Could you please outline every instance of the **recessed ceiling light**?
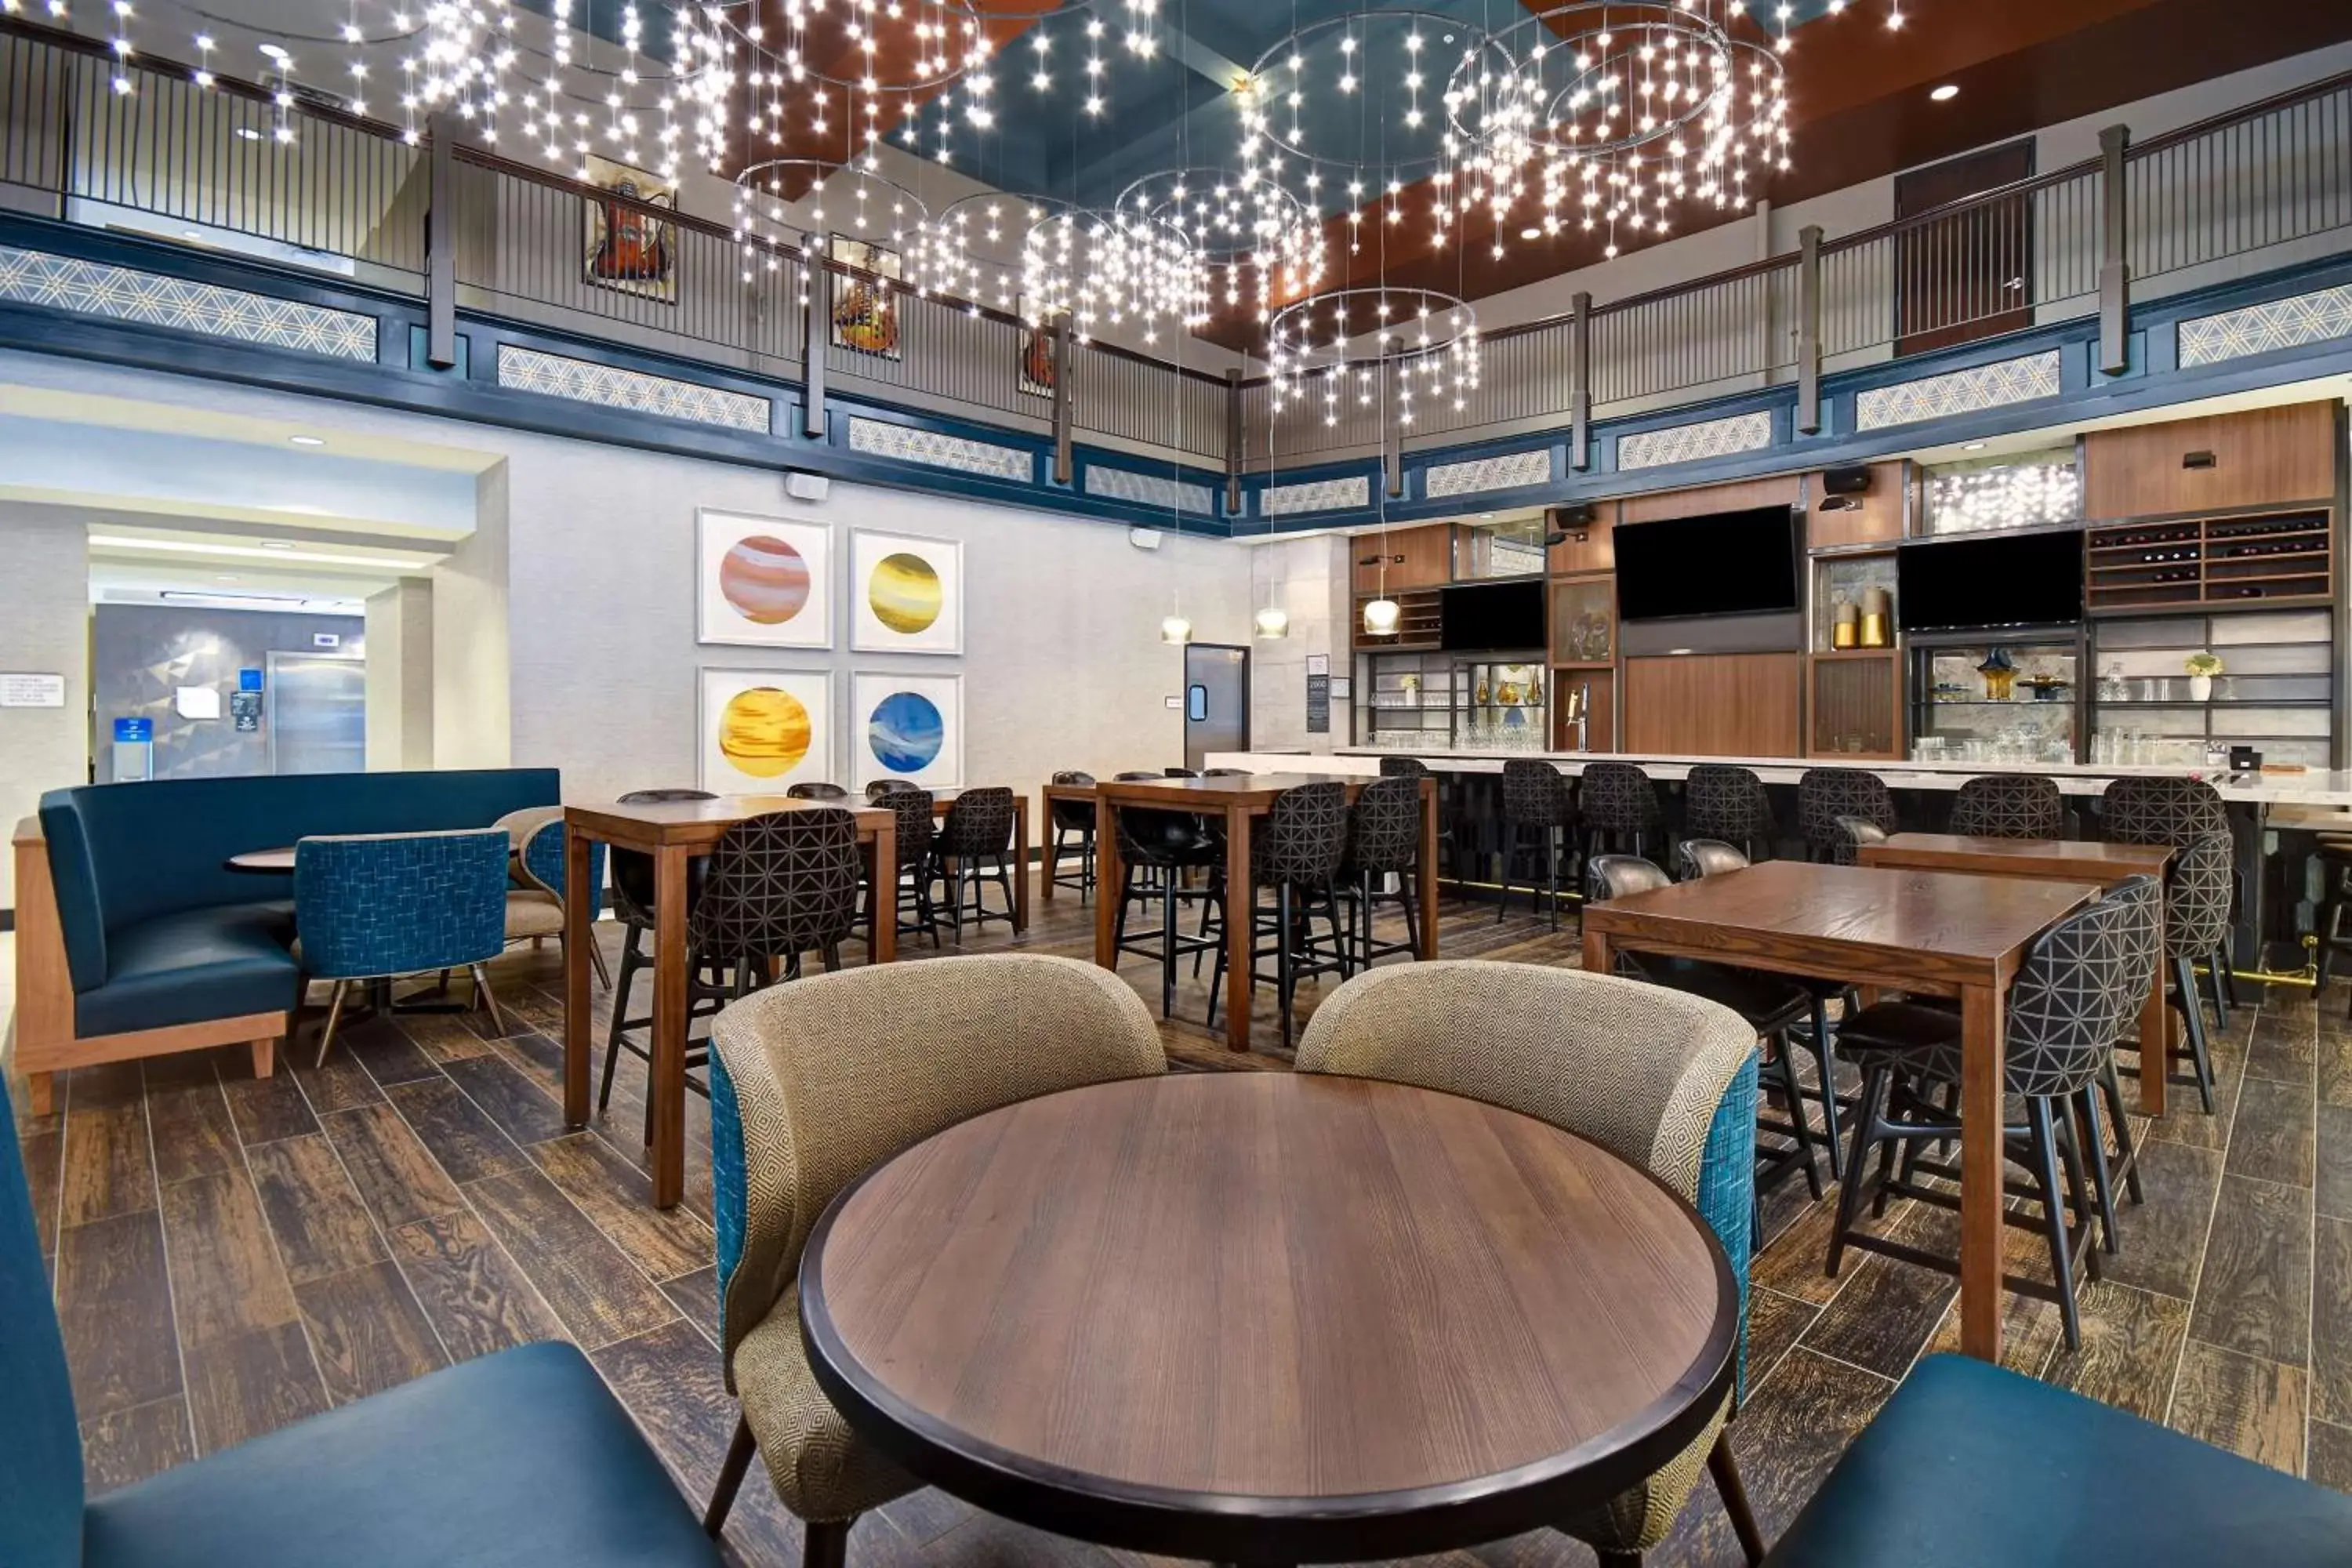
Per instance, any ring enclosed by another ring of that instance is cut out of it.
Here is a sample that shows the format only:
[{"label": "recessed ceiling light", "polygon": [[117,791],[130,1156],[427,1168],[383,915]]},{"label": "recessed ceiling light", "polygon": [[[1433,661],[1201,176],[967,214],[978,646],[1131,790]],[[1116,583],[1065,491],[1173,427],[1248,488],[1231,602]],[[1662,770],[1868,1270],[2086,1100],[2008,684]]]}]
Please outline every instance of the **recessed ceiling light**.
[{"label": "recessed ceiling light", "polygon": [[1957,97],[1960,89],[1956,84],[1947,83],[1939,85],[1932,89],[1929,95],[1932,100],[1939,102],[1948,101]]},{"label": "recessed ceiling light", "polygon": [[236,128],[235,134],[238,139],[247,141],[258,141],[262,139],[262,132],[255,128],[242,126]]},{"label": "recessed ceiling light", "polygon": [[1983,441],[1975,441],[1964,444],[1963,449],[1967,451],[1975,451],[1983,449],[1987,444]]},{"label": "recessed ceiling light", "polygon": [[274,541],[263,541],[261,548],[277,551],[292,551],[298,547],[290,542]]},{"label": "recessed ceiling light", "polygon": [[233,584],[240,581],[238,577],[229,574],[217,574],[215,579],[218,583]]},{"label": "recessed ceiling light", "polygon": [[1539,227],[1530,226],[1521,229],[1519,237],[1522,240],[1531,242],[1540,239],[1542,232]]},{"label": "recessed ceiling light", "polygon": [[259,52],[273,61],[287,62],[290,58],[288,50],[280,45],[274,43],[264,43],[259,46]]},{"label": "recessed ceiling light", "polygon": [[326,444],[324,438],[307,435],[294,435],[288,438],[289,443],[299,446],[311,447],[322,447]]}]

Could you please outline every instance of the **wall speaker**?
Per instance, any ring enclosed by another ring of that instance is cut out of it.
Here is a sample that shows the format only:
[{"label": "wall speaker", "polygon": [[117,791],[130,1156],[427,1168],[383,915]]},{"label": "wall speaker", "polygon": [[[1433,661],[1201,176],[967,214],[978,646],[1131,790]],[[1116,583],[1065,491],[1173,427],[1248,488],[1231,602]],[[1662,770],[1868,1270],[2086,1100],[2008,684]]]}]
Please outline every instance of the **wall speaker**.
[{"label": "wall speaker", "polygon": [[1582,542],[1586,541],[1590,528],[1596,522],[1598,510],[1595,504],[1587,502],[1549,509],[1546,514],[1547,531],[1543,542],[1547,547],[1554,547],[1573,541]]},{"label": "wall speaker", "polygon": [[1158,550],[1161,541],[1160,531],[1153,529],[1131,526],[1129,536],[1130,543],[1137,548],[1144,550]]},{"label": "wall speaker", "polygon": [[1871,487],[1872,471],[1869,467],[1858,465],[1824,469],[1822,476],[1822,488],[1825,494],[1832,496],[1853,495],[1866,492]]},{"label": "wall speaker", "polygon": [[824,501],[829,494],[830,480],[826,476],[791,470],[785,474],[785,491],[790,498],[803,502],[816,503]]}]

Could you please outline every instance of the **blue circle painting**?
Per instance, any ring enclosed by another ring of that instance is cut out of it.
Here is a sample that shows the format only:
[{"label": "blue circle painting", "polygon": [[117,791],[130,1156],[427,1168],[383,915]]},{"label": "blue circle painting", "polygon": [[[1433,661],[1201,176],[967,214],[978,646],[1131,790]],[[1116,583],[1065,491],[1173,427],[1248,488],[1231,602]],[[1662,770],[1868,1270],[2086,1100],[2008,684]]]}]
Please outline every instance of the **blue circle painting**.
[{"label": "blue circle painting", "polygon": [[927,697],[901,689],[883,699],[875,708],[868,724],[868,743],[878,763],[895,773],[918,773],[939,757],[944,740],[943,721],[939,710]]}]

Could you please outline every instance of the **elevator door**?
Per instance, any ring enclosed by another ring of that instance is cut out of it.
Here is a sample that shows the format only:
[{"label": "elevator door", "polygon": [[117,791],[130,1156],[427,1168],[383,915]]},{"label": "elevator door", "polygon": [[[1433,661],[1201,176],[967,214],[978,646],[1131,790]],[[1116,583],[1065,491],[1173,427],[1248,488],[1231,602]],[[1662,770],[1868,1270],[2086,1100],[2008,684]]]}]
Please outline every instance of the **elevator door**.
[{"label": "elevator door", "polygon": [[366,771],[364,659],[348,657],[272,651],[266,655],[266,716],[271,771],[278,774],[341,773]]},{"label": "elevator door", "polygon": [[1190,644],[1185,650],[1184,765],[1198,772],[1209,752],[1240,752],[1249,750],[1248,647],[1222,645]]}]

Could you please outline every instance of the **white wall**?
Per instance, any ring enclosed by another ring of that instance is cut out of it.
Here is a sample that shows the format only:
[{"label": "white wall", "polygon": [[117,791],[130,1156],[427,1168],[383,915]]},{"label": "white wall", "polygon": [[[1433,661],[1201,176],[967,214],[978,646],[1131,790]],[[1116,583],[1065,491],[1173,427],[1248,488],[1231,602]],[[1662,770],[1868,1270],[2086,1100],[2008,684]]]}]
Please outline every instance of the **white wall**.
[{"label": "white wall", "polygon": [[1308,656],[1324,656],[1334,677],[1348,679],[1352,669],[1349,539],[1335,534],[1265,542],[1251,548],[1253,607],[1272,603],[1288,611],[1290,634],[1284,639],[1254,641],[1252,666],[1252,740],[1255,749],[1297,748],[1321,754],[1347,741],[1350,699],[1334,695],[1330,731],[1313,735],[1306,730],[1306,679]]},{"label": "white wall", "polygon": [[[17,821],[34,812],[43,791],[87,782],[89,695],[88,681],[89,600],[87,530],[80,519],[44,507],[0,500],[0,672],[63,674],[66,695],[62,708],[0,708],[0,824],[12,833]],[[0,861],[0,909],[15,909],[13,851]]]},{"label": "white wall", "polygon": [[365,600],[367,767],[372,771],[429,768],[433,766],[435,696],[431,583],[425,578],[404,578]]}]

